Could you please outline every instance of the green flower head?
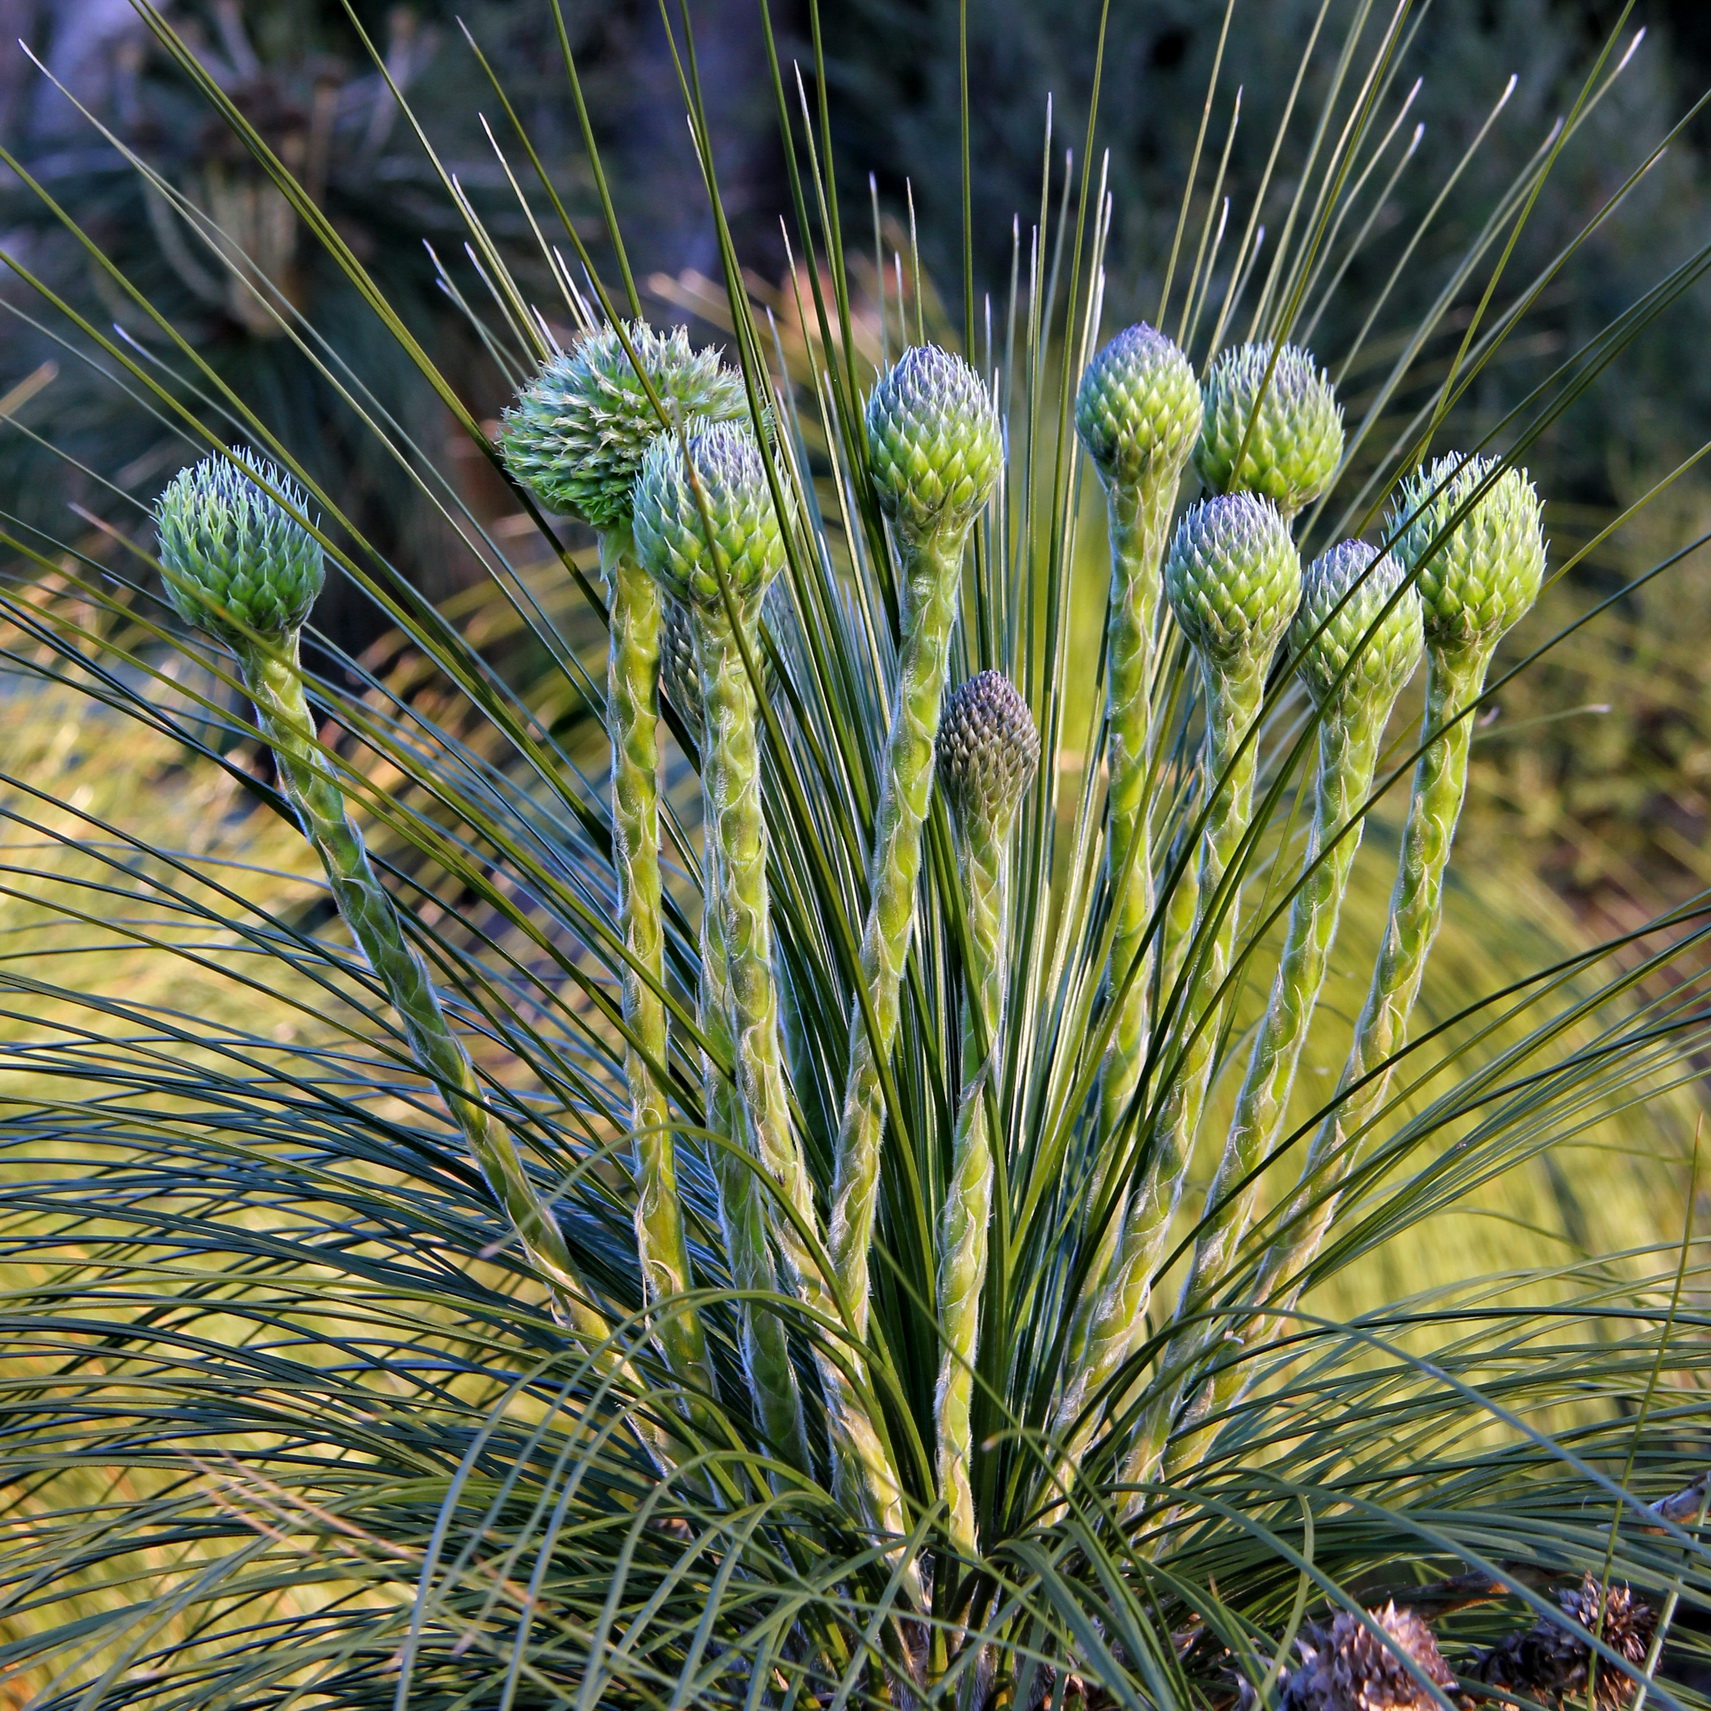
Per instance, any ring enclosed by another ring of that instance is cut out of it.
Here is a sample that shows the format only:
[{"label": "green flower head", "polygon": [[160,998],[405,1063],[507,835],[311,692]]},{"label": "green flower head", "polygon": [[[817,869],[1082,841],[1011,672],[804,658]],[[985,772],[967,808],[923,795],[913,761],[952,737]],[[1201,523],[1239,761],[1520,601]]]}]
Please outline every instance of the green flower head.
[{"label": "green flower head", "polygon": [[741,601],[759,597],[784,563],[783,537],[760,448],[747,422],[715,422],[682,437],[676,432],[660,433],[649,447],[636,482],[633,517],[636,549],[642,565],[676,598],[715,607],[722,603],[721,579]]},{"label": "green flower head", "polygon": [[979,376],[964,360],[933,345],[911,346],[879,380],[867,403],[866,420],[871,472],[880,506],[904,539],[919,542],[944,529],[964,529],[984,506],[996,482],[1001,456],[1001,435],[997,414]]},{"label": "green flower head", "polygon": [[725,365],[715,349],[692,350],[682,326],[663,336],[639,320],[625,327],[635,361],[614,327],[597,328],[569,350],[551,357],[503,418],[499,444],[506,467],[554,510],[572,513],[600,530],[620,524],[629,518],[634,484],[647,449],[665,426],[636,369],[639,362],[673,425],[748,420],[748,400],[742,376]]},{"label": "green flower head", "polygon": [[1297,654],[1296,670],[1318,705],[1371,706],[1386,712],[1418,666],[1423,646],[1421,606],[1414,589],[1406,587],[1386,612],[1385,607],[1406,580],[1406,572],[1396,558],[1363,541],[1347,539],[1320,556],[1304,572],[1301,603],[1290,630],[1290,645]]},{"label": "green flower head", "polygon": [[1194,453],[1195,467],[1212,492],[1250,491],[1271,499],[1287,518],[1328,489],[1343,454],[1344,442],[1343,416],[1328,379],[1308,352],[1285,344],[1272,364],[1272,346],[1267,342],[1226,350],[1214,359],[1203,382],[1204,422]]},{"label": "green flower head", "polygon": [[[1416,569],[1428,644],[1444,646],[1492,644],[1530,608],[1539,593],[1545,564],[1541,501],[1524,471],[1509,468],[1490,480],[1495,465],[1492,459],[1451,454],[1415,471],[1398,486],[1387,516],[1387,531],[1394,536],[1394,553],[1411,571]],[[1473,495],[1489,480],[1484,492],[1470,505]]]},{"label": "green flower head", "polygon": [[960,824],[980,823],[999,836],[1007,835],[1017,809],[1037,769],[1041,742],[1029,709],[1007,677],[994,670],[984,670],[966,681],[946,699],[936,746],[937,777]]},{"label": "green flower head", "polygon": [[179,472],[162,493],[155,509],[160,558],[171,603],[185,621],[232,644],[257,636],[280,637],[301,629],[324,582],[324,555],[320,543],[267,488],[279,493],[298,512],[307,515],[308,499],[286,474],[248,448],[235,448],[229,458],[216,454]]},{"label": "green flower head", "polygon": [[1107,486],[1133,486],[1149,478],[1175,481],[1185,464],[1202,426],[1201,392],[1188,359],[1170,339],[1146,324],[1135,324],[1119,333],[1096,355],[1083,374],[1076,398],[1077,435]]},{"label": "green flower head", "polygon": [[1217,662],[1269,660],[1297,608],[1301,584],[1300,556],[1276,507],[1269,501],[1246,492],[1204,500],[1190,507],[1179,524],[1164,566],[1164,591],[1179,625],[1200,655]]}]

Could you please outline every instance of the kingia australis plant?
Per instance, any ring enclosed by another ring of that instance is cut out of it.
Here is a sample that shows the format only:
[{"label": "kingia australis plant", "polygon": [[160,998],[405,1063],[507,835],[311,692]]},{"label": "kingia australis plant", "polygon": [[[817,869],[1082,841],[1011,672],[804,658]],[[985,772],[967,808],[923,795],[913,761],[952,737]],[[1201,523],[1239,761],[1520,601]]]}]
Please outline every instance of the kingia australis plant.
[{"label": "kingia australis plant", "polygon": [[[158,14],[150,22],[509,489],[543,551],[529,559],[282,293],[278,324],[463,535],[533,652],[488,650],[418,598],[279,437],[91,242],[90,261],[156,330],[150,345],[82,323],[13,257],[79,353],[147,399],[186,441],[185,466],[146,517],[106,524],[108,549],[10,531],[3,642],[18,683],[46,679],[232,773],[303,832],[327,881],[293,913],[116,823],[79,853],[113,875],[57,909],[280,1006],[273,1034],[9,958],[7,1288],[0,1664],[41,1707],[1052,1706],[1375,1706],[1698,1703],[1692,1639],[1707,1601],[1703,1304],[1686,1138],[1706,1024],[1700,907],[1524,970],[1499,957],[1509,926],[1452,862],[1471,741],[1548,635],[1497,651],[1546,575],[1545,513],[1520,458],[1711,260],[1708,245],[1496,422],[1466,398],[1553,281],[1505,272],[1542,180],[1621,69],[1609,51],[1449,272],[1426,325],[1386,329],[1382,290],[1354,347],[1309,353],[1297,328],[1377,245],[1411,19],[1329,6],[1298,71],[1320,100],[1278,206],[1268,177],[1229,221],[1217,78],[1151,322],[1111,329],[1101,255],[1114,210],[1089,139],[1050,180],[1008,294],[930,325],[914,256],[879,257],[870,299],[854,295],[824,111],[774,62],[795,220],[794,321],[760,316],[724,224],[687,23],[674,34],[724,267],[723,348],[649,321],[592,151],[609,265],[599,265],[526,135],[494,132],[539,253],[510,252],[447,179],[490,310],[448,283],[517,395],[491,439],[307,195]],[[386,610],[415,664],[383,679],[306,628],[329,569]],[[1457,1208],[1513,1209],[1506,1270],[1468,1276]],[[1472,921],[1490,981],[1435,985],[1430,950],[1445,918]],[[7,784],[27,894],[32,785]]]}]

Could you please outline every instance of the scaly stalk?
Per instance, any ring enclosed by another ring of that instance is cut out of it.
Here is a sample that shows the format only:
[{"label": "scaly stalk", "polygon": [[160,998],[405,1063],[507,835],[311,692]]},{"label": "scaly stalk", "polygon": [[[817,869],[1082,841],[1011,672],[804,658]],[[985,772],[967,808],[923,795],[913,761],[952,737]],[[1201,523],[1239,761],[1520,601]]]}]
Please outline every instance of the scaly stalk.
[{"label": "scaly stalk", "polygon": [[988,670],[971,679],[949,698],[937,744],[938,778],[952,809],[968,922],[968,950],[961,1024],[962,1091],[954,1136],[952,1166],[938,1232],[937,1306],[942,1346],[935,1400],[939,1494],[949,1513],[949,1529],[955,1549],[971,1560],[979,1550],[971,1473],[974,1446],[971,1427],[974,1369],[988,1256],[1002,1030],[1008,977],[1009,847],[1017,808],[1038,764],[1039,738],[1026,704],[1003,675]]},{"label": "scaly stalk", "polygon": [[1220,1324],[1202,1320],[1258,1208],[1259,1168],[1280,1137],[1295,1072],[1325,977],[1346,884],[1361,837],[1360,811],[1370,791],[1383,731],[1396,697],[1417,666],[1422,646],[1420,605],[1398,561],[1357,540],[1334,547],[1309,568],[1292,632],[1298,671],[1320,711],[1317,765],[1311,788],[1310,830],[1303,868],[1291,905],[1285,943],[1216,1173],[1176,1319],[1182,1328],[1159,1357],[1166,1388],[1143,1418],[1129,1472],[1137,1481],[1149,1476],[1181,1399],[1192,1387],[1198,1362],[1224,1337]]},{"label": "scaly stalk", "polygon": [[467,1142],[485,1181],[568,1323],[591,1344],[607,1342],[611,1329],[587,1293],[554,1213],[529,1176],[512,1134],[488,1107],[471,1059],[447,1020],[425,962],[403,931],[395,906],[376,875],[329,761],[317,740],[303,687],[299,635],[325,575],[321,546],[291,511],[302,513],[308,501],[279,469],[242,451],[232,461],[216,455],[184,471],[167,487],[158,507],[161,560],[174,606],[186,620],[224,642],[236,655],[264,736],[278,760],[280,784],[325,872],[340,914],[398,1014],[414,1060],[436,1087]]},{"label": "scaly stalk", "polygon": [[1272,504],[1244,493],[1204,501],[1187,512],[1172,544],[1164,580],[1172,610],[1195,650],[1202,671],[1206,724],[1199,765],[1202,820],[1198,867],[1199,911],[1174,1036],[1184,1041],[1157,1104],[1152,1150],[1125,1210],[1115,1255],[1092,1306],[1082,1359],[1071,1372],[1056,1413],[1055,1430],[1083,1443],[1092,1423],[1082,1417],[1087,1404],[1121,1367],[1146,1312],[1153,1274],[1183,1187],[1217,1042],[1222,1003],[1215,998],[1228,970],[1237,914],[1234,898],[1219,895],[1248,828],[1257,755],[1252,733],[1261,711],[1269,661],[1298,602],[1301,568],[1287,529]]}]

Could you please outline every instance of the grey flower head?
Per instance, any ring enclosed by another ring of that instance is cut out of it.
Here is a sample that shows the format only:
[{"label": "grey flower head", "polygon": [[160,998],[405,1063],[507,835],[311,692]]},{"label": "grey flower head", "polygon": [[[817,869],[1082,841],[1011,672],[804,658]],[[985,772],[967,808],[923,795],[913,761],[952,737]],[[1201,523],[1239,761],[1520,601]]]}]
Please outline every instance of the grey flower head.
[{"label": "grey flower head", "polygon": [[1100,350],[1083,373],[1076,398],[1076,427],[1082,444],[1108,486],[1134,485],[1149,477],[1174,480],[1181,472],[1202,425],[1201,393],[1188,359],[1168,337],[1145,324],[1134,324],[1121,331]]},{"label": "grey flower head", "polygon": [[998,417],[979,375],[961,358],[933,345],[909,347],[877,383],[865,408],[871,472],[880,507],[905,539],[919,542],[942,530],[964,528],[982,510],[995,484],[1002,452]]},{"label": "grey flower head", "polygon": [[624,328],[635,360],[616,329],[607,325],[587,335],[569,350],[551,357],[503,417],[499,445],[506,467],[553,509],[574,514],[601,530],[622,523],[630,514],[633,485],[649,445],[662,431],[661,416],[636,370],[639,362],[674,427],[705,421],[746,421],[750,412],[742,376],[725,365],[715,349],[692,350],[682,326],[663,336],[638,320]]},{"label": "grey flower head", "polygon": [[722,604],[721,580],[739,600],[756,599],[784,564],[783,536],[760,448],[747,423],[717,422],[682,437],[674,431],[658,435],[648,449],[634,492],[634,540],[641,564],[676,598],[715,608]]},{"label": "grey flower head", "polygon": [[1300,559],[1286,526],[1272,502],[1243,492],[1202,501],[1188,508],[1178,527],[1164,566],[1165,592],[1175,617],[1195,649],[1212,661],[1269,660],[1298,605],[1301,583]]},{"label": "grey flower head", "polygon": [[1298,1643],[1303,1663],[1285,1672],[1279,1701],[1285,1711],[1439,1711],[1439,1700],[1425,1683],[1430,1683],[1453,1699],[1456,1684],[1429,1627],[1412,1611],[1398,1610],[1392,1602],[1380,1610],[1367,1611],[1365,1621],[1348,1611],[1339,1612],[1328,1628],[1310,1627]]},{"label": "grey flower head", "polygon": [[[1625,1585],[1602,1588],[1589,1572],[1579,1585],[1558,1595],[1565,1620],[1541,1620],[1506,1638],[1474,1660],[1467,1673],[1474,1679],[1548,1706],[1585,1706],[1590,1676],[1591,1648],[1585,1636],[1593,1633],[1637,1672],[1642,1671],[1656,1631],[1657,1613]],[[1629,1673],[1602,1658],[1594,1694],[1595,1711],[1624,1711],[1637,1694],[1636,1682]]]},{"label": "grey flower head", "polygon": [[291,478],[251,449],[239,447],[228,458],[217,454],[179,472],[162,493],[155,508],[160,560],[172,605],[187,622],[232,644],[256,635],[273,639],[301,629],[325,580],[322,545],[268,488],[280,494],[297,512],[307,515],[308,499]]},{"label": "grey flower head", "polygon": [[1376,704],[1387,710],[1418,666],[1423,647],[1421,604],[1412,587],[1397,594],[1407,576],[1399,561],[1366,542],[1347,539],[1320,556],[1304,572],[1301,603],[1291,627],[1290,644],[1298,655],[1296,669],[1316,702],[1323,705],[1332,700],[1349,706]]},{"label": "grey flower head", "polygon": [[1329,381],[1309,352],[1285,344],[1272,362],[1272,345],[1263,342],[1226,350],[1213,359],[1203,382],[1204,418],[1201,437],[1194,451],[1195,467],[1212,492],[1252,491],[1272,500],[1287,517],[1326,491],[1341,460],[1344,444],[1343,416]]},{"label": "grey flower head", "polygon": [[1037,769],[1041,742],[1029,708],[1006,676],[994,670],[984,670],[963,683],[946,699],[936,749],[937,777],[960,824],[967,829],[976,822],[1000,837],[1007,835],[1017,809]]},{"label": "grey flower head", "polygon": [[1395,539],[1394,553],[1410,570],[1417,568],[1428,644],[1450,646],[1494,642],[1531,608],[1541,586],[1545,562],[1541,502],[1525,471],[1509,467],[1491,479],[1495,465],[1492,459],[1451,454],[1413,472],[1398,485],[1385,525]]}]

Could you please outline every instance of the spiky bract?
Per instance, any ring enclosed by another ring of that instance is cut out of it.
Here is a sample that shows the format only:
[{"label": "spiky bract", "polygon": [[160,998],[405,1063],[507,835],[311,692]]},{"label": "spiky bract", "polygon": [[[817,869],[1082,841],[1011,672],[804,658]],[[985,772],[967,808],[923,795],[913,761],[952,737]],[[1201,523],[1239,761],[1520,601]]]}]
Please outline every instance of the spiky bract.
[{"label": "spiky bract", "polygon": [[1525,471],[1509,467],[1494,476],[1495,460],[1450,454],[1416,470],[1398,485],[1387,519],[1387,532],[1394,536],[1393,552],[1409,570],[1417,570],[1427,640],[1440,645],[1492,644],[1530,608],[1541,586],[1545,560],[1541,502]]},{"label": "spiky bract", "polygon": [[1344,446],[1343,416],[1328,378],[1308,352],[1285,344],[1272,361],[1272,345],[1260,342],[1226,350],[1213,359],[1203,381],[1204,416],[1201,436],[1194,449],[1195,467],[1208,488],[1217,494],[1248,490],[1271,500],[1288,516],[1327,491],[1340,462]]},{"label": "spiky bract", "polygon": [[978,823],[1003,837],[1039,764],[1039,733],[1026,703],[1003,673],[988,669],[965,681],[946,701],[936,747],[937,774],[952,809],[961,824]]},{"label": "spiky bract", "polygon": [[1317,704],[1382,701],[1386,708],[1417,669],[1423,646],[1420,600],[1412,588],[1402,588],[1407,574],[1394,556],[1358,539],[1337,543],[1304,571],[1301,603],[1290,629],[1290,646],[1297,653],[1296,669]]},{"label": "spiky bract", "polygon": [[963,529],[985,504],[997,479],[1002,449],[998,416],[978,374],[961,358],[931,344],[910,347],[878,381],[866,405],[866,422],[872,478],[880,507],[906,540],[923,540],[941,529]]},{"label": "spiky bract", "polygon": [[274,494],[279,493],[297,513],[307,514],[308,499],[289,476],[248,448],[235,448],[229,457],[216,454],[181,471],[161,494],[156,511],[160,559],[171,603],[185,621],[227,642],[238,643],[255,636],[275,638],[295,632],[303,626],[324,582],[324,556],[320,542]]},{"label": "spiky bract", "polygon": [[1164,568],[1165,591],[1176,620],[1196,649],[1211,660],[1229,660],[1262,651],[1268,658],[1296,610],[1301,584],[1300,558],[1277,508],[1268,500],[1243,492],[1199,502],[1187,511],[1177,529]]},{"label": "spiky bract", "polygon": [[1102,348],[1083,373],[1076,399],[1076,427],[1082,444],[1107,485],[1134,485],[1156,473],[1168,477],[1179,474],[1194,446],[1202,421],[1202,398],[1191,364],[1174,342],[1150,326],[1140,322],[1123,329]]},{"label": "spiky bract", "polygon": [[746,423],[716,422],[682,437],[676,431],[659,434],[648,449],[635,487],[634,532],[639,559],[675,598],[713,606],[722,602],[721,582],[739,599],[757,598],[785,562],[782,532],[759,443]]},{"label": "spiky bract", "polygon": [[[554,510],[572,513],[598,529],[610,528],[630,516],[633,486],[649,445],[663,430],[705,421],[745,421],[750,411],[742,376],[725,365],[715,349],[692,350],[682,326],[662,335],[640,320],[626,325],[622,338],[614,326],[599,327],[567,351],[551,357],[503,418],[499,442],[506,467]],[[643,384],[638,364],[654,393]]]}]

